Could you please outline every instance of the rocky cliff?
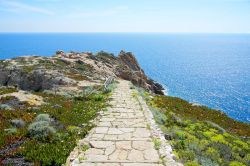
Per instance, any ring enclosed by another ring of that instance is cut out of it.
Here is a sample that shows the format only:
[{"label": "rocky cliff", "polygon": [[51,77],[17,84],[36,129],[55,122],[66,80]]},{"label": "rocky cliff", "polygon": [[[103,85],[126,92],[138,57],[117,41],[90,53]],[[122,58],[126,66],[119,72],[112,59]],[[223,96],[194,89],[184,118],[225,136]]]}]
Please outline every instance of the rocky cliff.
[{"label": "rocky cliff", "polygon": [[134,84],[147,90],[157,94],[162,94],[163,87],[159,84],[148,78],[138,63],[134,55],[129,52],[121,51],[117,57],[113,55],[102,51],[96,54],[88,53],[79,53],[75,52],[65,53],[62,51],[57,51],[55,55],[51,57],[29,56],[21,57],[0,61],[0,85],[5,86],[14,86],[20,89],[25,90],[41,91],[55,88],[63,88],[67,87],[68,89],[91,84],[100,84],[110,76],[115,76],[126,80],[130,80]]},{"label": "rocky cliff", "polygon": [[135,57],[131,52],[127,52],[121,51],[118,57],[119,64],[117,68],[116,69],[116,75],[124,79],[129,80],[133,83],[150,91],[157,94],[164,94],[163,92],[164,88],[158,83],[157,83],[153,80],[147,77],[143,70],[140,66]]}]

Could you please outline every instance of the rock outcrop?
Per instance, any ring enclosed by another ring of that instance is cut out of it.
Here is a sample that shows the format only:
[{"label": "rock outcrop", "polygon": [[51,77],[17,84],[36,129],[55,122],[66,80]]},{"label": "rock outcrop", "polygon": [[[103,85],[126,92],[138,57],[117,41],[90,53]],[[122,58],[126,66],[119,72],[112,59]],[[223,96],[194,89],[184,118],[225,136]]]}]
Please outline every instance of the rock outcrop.
[{"label": "rock outcrop", "polygon": [[109,76],[114,75],[123,79],[129,80],[134,84],[147,90],[157,94],[163,94],[163,87],[151,79],[147,77],[145,73],[140,66],[134,55],[130,52],[121,51],[118,57],[102,51],[94,55],[91,53],[78,53],[74,52],[66,53],[62,51],[57,51],[55,56],[51,57],[28,56],[15,58],[3,61],[0,61],[0,85],[7,86],[16,86],[23,90],[43,91],[44,90],[51,89],[58,86],[76,86],[78,82],[86,80],[91,81],[97,81],[105,80]]},{"label": "rock outcrop", "polygon": [[130,52],[127,52],[121,51],[117,58],[119,62],[119,64],[116,70],[116,75],[126,80],[130,80],[131,82],[152,92],[158,94],[164,94],[163,92],[164,88],[158,83],[147,77],[145,73],[141,67],[140,66],[134,55]]},{"label": "rock outcrop", "polygon": [[57,71],[48,71],[40,69],[39,70],[35,70],[32,72],[26,72],[21,69],[23,68],[9,69],[4,69],[0,68],[0,84],[6,86],[16,86],[20,89],[25,90],[39,91],[47,89],[52,89],[54,86],[59,85],[74,85],[75,81],[71,79],[66,77],[61,73]]}]

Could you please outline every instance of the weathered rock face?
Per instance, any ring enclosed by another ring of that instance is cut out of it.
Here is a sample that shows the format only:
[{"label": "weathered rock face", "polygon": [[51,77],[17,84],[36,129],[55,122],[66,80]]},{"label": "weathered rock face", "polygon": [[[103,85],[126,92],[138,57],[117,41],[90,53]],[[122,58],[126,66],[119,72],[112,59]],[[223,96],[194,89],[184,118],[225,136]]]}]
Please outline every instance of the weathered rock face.
[{"label": "weathered rock face", "polygon": [[164,88],[158,83],[155,82],[151,79],[149,79],[141,68],[135,57],[131,52],[127,52],[121,51],[118,57],[119,64],[116,69],[116,75],[126,80],[129,80],[136,85],[137,85],[144,88],[157,94],[164,94],[163,92]]},{"label": "weathered rock face", "polygon": [[58,71],[49,72],[45,70],[35,70],[31,72],[26,72],[21,69],[1,69],[0,67],[0,85],[9,86],[16,86],[23,90],[28,90],[39,91],[47,89],[52,89],[54,86],[59,85],[72,85],[76,82],[75,81],[64,77],[61,73],[57,72]]},{"label": "weathered rock face", "polygon": [[139,64],[133,54],[130,52],[121,51],[119,55],[118,54],[118,58],[119,62],[123,64],[128,66],[131,70],[140,72],[142,71],[143,73],[143,71],[139,65]]}]

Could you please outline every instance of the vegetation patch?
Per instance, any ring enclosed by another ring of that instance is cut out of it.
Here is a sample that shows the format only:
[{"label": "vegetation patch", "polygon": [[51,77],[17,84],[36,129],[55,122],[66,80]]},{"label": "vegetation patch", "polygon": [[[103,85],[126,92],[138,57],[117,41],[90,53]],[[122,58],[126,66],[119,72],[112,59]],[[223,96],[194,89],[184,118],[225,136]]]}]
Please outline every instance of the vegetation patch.
[{"label": "vegetation patch", "polygon": [[174,150],[174,152],[178,160],[188,166],[210,165],[213,166],[225,165],[234,166],[245,166],[250,165],[250,137],[249,139],[250,129],[249,124],[242,123],[234,120],[228,117],[224,114],[218,111],[202,106],[194,106],[186,101],[178,98],[166,96],[156,96],[151,99],[147,98],[148,102],[151,106],[157,123],[161,126],[165,134],[165,138],[169,140]]},{"label": "vegetation patch", "polygon": [[195,106],[188,102],[182,99],[176,97],[164,96],[156,96],[152,101],[152,102],[156,107],[161,109],[165,112],[172,112],[177,116],[183,119],[189,119],[193,120],[206,121],[211,122],[220,126],[227,131],[233,133],[237,134],[241,136],[246,136],[250,137],[250,124],[243,123],[235,120],[229,117],[224,113],[217,110],[214,110],[209,108],[205,106]]},{"label": "vegetation patch", "polygon": [[156,138],[153,139],[154,147],[157,151],[158,150],[160,149],[162,143],[160,139]]},{"label": "vegetation patch", "polygon": [[[42,96],[46,104],[44,104],[38,107],[36,106],[25,105],[25,107],[21,109],[17,108],[15,110],[11,111],[0,109],[0,149],[6,151],[0,157],[3,159],[9,156],[15,157],[16,156],[23,156],[26,161],[33,163],[36,165],[61,165],[65,163],[67,158],[76,145],[78,139],[82,139],[94,125],[92,121],[97,115],[100,110],[104,109],[107,105],[106,104],[110,94],[97,89],[97,90],[87,96],[83,93],[77,97],[73,96],[66,96],[47,94],[40,92],[33,93],[36,95]],[[22,144],[13,149],[8,148],[21,140],[23,140]]]},{"label": "vegetation patch", "polygon": [[37,67],[37,65],[31,65],[27,66],[22,66],[22,71],[28,73],[30,73],[34,71]]},{"label": "vegetation patch", "polygon": [[5,88],[0,88],[0,95],[2,95],[12,93],[17,92],[17,89],[15,88],[10,88],[6,87],[8,88],[3,87]]},{"label": "vegetation patch", "polygon": [[104,62],[102,63],[113,65],[112,62],[116,62],[117,61],[115,56],[114,55],[114,54],[103,51],[101,51],[97,53],[94,57],[94,59],[97,59],[99,61]]}]

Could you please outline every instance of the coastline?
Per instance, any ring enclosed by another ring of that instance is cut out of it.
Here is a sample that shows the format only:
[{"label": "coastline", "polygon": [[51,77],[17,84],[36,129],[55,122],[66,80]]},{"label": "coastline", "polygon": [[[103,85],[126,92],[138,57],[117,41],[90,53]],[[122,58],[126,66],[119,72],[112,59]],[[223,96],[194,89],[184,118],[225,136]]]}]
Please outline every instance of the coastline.
[{"label": "coastline", "polygon": [[205,105],[202,104],[197,102],[191,102],[186,99],[183,98],[178,96],[173,96],[169,95],[167,87],[165,84],[158,82],[156,83],[159,83],[164,89],[163,91],[162,89],[163,95],[164,96],[172,97],[174,98],[178,98],[183,100],[189,103],[193,106],[200,107],[206,107],[210,109],[218,112],[222,112],[224,114],[229,118],[233,120],[241,123],[248,124],[250,125],[250,118],[249,121],[245,122],[247,121],[241,121],[243,120],[236,119],[228,115],[227,112],[219,109],[215,109],[212,107]]},{"label": "coastline", "polygon": [[[68,52],[69,50],[81,51],[85,50],[95,52],[102,49],[106,51],[111,52],[117,55],[121,48],[134,52],[137,58],[150,77],[155,78],[160,82],[168,85],[170,89],[169,94],[182,97],[189,101],[196,101],[203,104],[216,109],[221,108],[228,113],[231,117],[238,118],[242,121],[247,121],[246,118],[250,118],[249,109],[249,96],[248,92],[249,82],[249,63],[247,60],[249,57],[244,50],[248,49],[250,38],[246,35],[181,35],[172,34],[160,35],[151,35],[143,34],[141,38],[133,34],[129,35],[116,34],[98,35],[91,34],[65,35],[60,34],[56,35],[37,34],[39,35],[22,35],[2,36],[2,42],[0,46],[0,50],[1,58],[6,55],[10,57],[17,55],[33,55],[31,54],[50,56],[58,49],[63,49]],[[22,41],[27,41],[24,48],[21,43]],[[182,65],[183,71],[177,68]],[[210,88],[214,93],[210,95]],[[235,48],[234,52],[230,48]],[[236,51],[238,56],[234,56]],[[196,82],[191,80],[197,79]]]},{"label": "coastline", "polygon": [[[186,99],[182,97],[176,96],[171,96],[168,91],[168,86],[167,86],[163,83],[159,81],[152,80],[153,84],[155,84],[157,88],[156,92],[157,91],[158,91],[160,95],[161,94],[165,96],[175,97],[180,98],[186,101],[195,106],[200,106],[200,107],[204,106],[216,111],[219,111],[224,113],[230,118],[236,121],[248,124],[250,124],[250,121],[248,121],[248,122],[237,119],[232,117],[228,115],[226,111],[214,109],[213,107],[205,105],[195,102],[191,102]],[[37,57],[37,55],[21,55],[23,56],[18,56],[13,58],[9,58],[0,60],[1,61],[11,61],[13,59],[33,57]],[[136,62],[132,62],[136,64],[136,66],[140,66],[139,65],[136,59],[132,60]],[[49,58],[53,56],[53,55],[51,56],[40,56],[38,57],[42,57]],[[132,82],[134,81],[132,80],[131,80]],[[137,81],[133,82],[136,83],[136,82]]]},{"label": "coastline", "polygon": [[[8,154],[15,150],[22,154],[22,158],[18,162],[23,163],[27,161],[35,163],[45,159],[41,158],[41,153],[49,159],[45,161],[49,165],[54,162],[63,164],[66,159],[65,157],[71,152],[76,145],[76,141],[85,137],[94,125],[92,120],[98,116],[100,111],[107,111],[109,98],[111,94],[116,87],[116,80],[107,88],[102,88],[106,79],[115,75],[117,79],[128,81],[141,88],[135,88],[135,86],[123,86],[133,91],[134,88],[137,92],[126,95],[128,100],[139,95],[145,100],[153,114],[155,119],[165,133],[160,137],[164,140],[174,139],[177,135],[182,141],[184,137],[192,135],[196,137],[196,142],[202,141],[199,136],[201,133],[193,129],[194,126],[203,128],[205,138],[208,131],[213,131],[212,136],[217,135],[213,139],[222,138],[234,145],[238,146],[234,141],[235,138],[239,141],[250,138],[250,125],[245,123],[239,122],[230,118],[220,111],[214,110],[207,107],[194,105],[187,101],[180,98],[167,96],[163,93],[165,89],[163,85],[149,78],[140,66],[132,53],[123,51],[116,57],[112,54],[103,51],[93,54],[89,52],[83,53],[57,51],[55,55],[51,57],[31,56],[24,56],[4,61],[0,61],[0,94],[0,118],[1,122],[0,131],[0,138],[5,141],[0,142],[0,148],[5,149],[4,154],[5,158],[0,162],[7,163],[15,162],[16,157],[9,157]],[[67,149],[67,151],[57,151],[52,156],[47,156],[47,150],[60,149]],[[181,150],[178,150],[179,156],[175,158],[184,164]],[[25,140],[22,145],[16,144],[20,137]],[[43,125],[41,131],[37,131],[36,125]],[[185,131],[183,136],[175,127]],[[118,101],[124,103],[118,95]],[[138,115],[130,114],[131,118]],[[58,134],[64,136],[58,139]],[[159,144],[156,139],[152,142]],[[166,130],[172,128],[174,132]],[[145,123],[146,128],[151,129]],[[18,146],[12,149],[12,145]],[[43,127],[45,127],[45,132],[43,132]],[[175,149],[175,145],[170,145]]]}]

